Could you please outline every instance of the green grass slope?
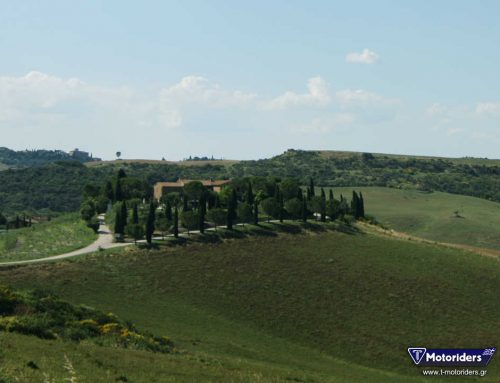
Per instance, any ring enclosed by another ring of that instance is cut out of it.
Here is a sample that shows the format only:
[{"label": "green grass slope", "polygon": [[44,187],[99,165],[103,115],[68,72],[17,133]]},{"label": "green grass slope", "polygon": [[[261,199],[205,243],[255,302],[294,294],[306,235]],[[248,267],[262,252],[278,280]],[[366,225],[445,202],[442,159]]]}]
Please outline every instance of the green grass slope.
[{"label": "green grass slope", "polygon": [[0,233],[0,262],[34,259],[60,254],[84,247],[96,240],[97,236],[92,229],[88,228],[83,220],[82,221],[77,213],[73,213],[60,216],[50,221],[32,225],[33,226]]},{"label": "green grass slope", "polygon": [[[437,192],[428,193],[415,190],[405,190],[377,187],[355,187],[354,189],[363,192],[367,214],[374,215],[379,222],[392,229],[431,240],[445,242],[454,243],[500,250],[500,204],[482,199],[466,196]],[[341,193],[350,199],[353,188],[333,188],[337,199]],[[457,210],[459,216],[454,215]]]},{"label": "green grass slope", "polygon": [[[156,251],[126,251],[95,255],[65,263],[19,267],[0,271],[0,281],[22,288],[49,288],[69,301],[93,306],[104,311],[109,310],[135,323],[138,328],[170,336],[176,345],[187,352],[184,356],[150,366],[150,376],[169,370],[163,381],[195,381],[200,369],[186,372],[193,360],[203,360],[214,369],[200,381],[276,381],[335,382],[409,382],[426,381],[410,362],[405,348],[412,345],[432,347],[485,347],[500,344],[498,293],[500,286],[500,264],[496,260],[457,250],[370,235],[370,234],[323,233],[240,239],[213,245],[199,244]],[[117,375],[129,370],[128,356],[121,359],[112,358]],[[483,382],[496,382],[500,373],[499,365],[493,362]],[[70,347],[59,344],[77,364]],[[156,381],[134,375],[134,382]],[[81,347],[72,346],[75,353],[83,353]],[[16,346],[21,354],[24,346]]]}]

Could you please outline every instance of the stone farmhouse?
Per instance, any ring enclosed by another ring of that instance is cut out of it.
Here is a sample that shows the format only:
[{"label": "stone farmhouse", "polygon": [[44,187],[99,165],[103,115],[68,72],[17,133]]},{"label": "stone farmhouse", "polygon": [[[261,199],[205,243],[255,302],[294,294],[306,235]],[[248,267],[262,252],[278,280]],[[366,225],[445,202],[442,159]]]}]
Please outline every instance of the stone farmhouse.
[{"label": "stone farmhouse", "polygon": [[198,181],[202,183],[206,188],[215,192],[220,192],[224,186],[230,184],[232,180],[197,180],[179,179],[174,182],[157,182],[154,186],[154,198],[159,201],[163,194],[167,194],[171,192],[182,192],[183,187],[190,182],[194,181]]}]

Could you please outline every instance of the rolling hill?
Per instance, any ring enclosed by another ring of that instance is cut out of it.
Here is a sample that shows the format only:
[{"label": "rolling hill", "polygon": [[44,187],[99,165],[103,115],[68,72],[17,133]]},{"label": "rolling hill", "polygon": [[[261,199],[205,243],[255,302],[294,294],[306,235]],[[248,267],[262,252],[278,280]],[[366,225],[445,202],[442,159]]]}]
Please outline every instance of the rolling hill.
[{"label": "rolling hill", "polygon": [[[10,334],[3,336],[2,341],[11,344],[12,354],[2,356],[7,369],[33,373],[25,364],[32,359],[44,370],[59,378],[64,376],[65,370],[58,364],[66,354],[84,381],[106,382],[106,371],[112,371],[113,378],[121,376],[135,382],[171,381],[223,381],[301,382],[423,382],[419,368],[412,366],[406,352],[406,347],[419,344],[429,347],[484,347],[498,344],[500,340],[497,322],[500,312],[497,304],[500,285],[500,265],[497,260],[464,251],[408,241],[401,241],[365,233],[353,234],[326,231],[306,234],[228,240],[218,244],[197,244],[154,251],[115,251],[56,264],[28,266],[0,270],[0,280],[17,288],[44,288],[75,304],[89,305],[105,312],[110,311],[132,322],[140,329],[168,335],[183,352],[181,356],[156,356],[124,351],[109,358],[105,348],[93,349],[89,345],[54,342],[48,359],[40,357],[41,341]],[[494,362],[482,382],[494,382],[500,371]],[[145,367],[136,371],[132,368],[144,359]],[[462,381],[476,381],[468,377]]]}]

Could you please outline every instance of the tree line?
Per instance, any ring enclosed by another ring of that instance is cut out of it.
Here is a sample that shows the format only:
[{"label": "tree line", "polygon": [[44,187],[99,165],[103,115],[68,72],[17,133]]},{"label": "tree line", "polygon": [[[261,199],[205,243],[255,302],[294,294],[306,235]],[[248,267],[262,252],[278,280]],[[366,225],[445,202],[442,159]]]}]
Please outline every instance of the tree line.
[{"label": "tree line", "polygon": [[120,240],[127,236],[136,241],[145,237],[147,242],[151,243],[155,231],[164,237],[168,233],[178,238],[180,232],[198,230],[202,233],[209,227],[215,228],[224,226],[231,231],[236,224],[251,224],[258,225],[262,220],[269,221],[299,220],[306,222],[311,219],[323,222],[339,220],[345,220],[347,216],[362,220],[365,216],[363,195],[353,190],[350,202],[341,193],[337,198],[331,189],[316,187],[311,177],[307,187],[302,186],[298,179],[290,177],[285,178],[273,177],[244,177],[234,179],[218,193],[208,189],[200,181],[193,181],[185,185],[181,191],[164,194],[159,201],[153,199],[146,185],[139,180],[126,175],[124,170],[120,169],[116,176],[104,183],[101,187],[89,186],[84,189],[84,200],[80,210],[82,217],[90,227],[98,227],[97,214],[108,212],[116,237]]}]

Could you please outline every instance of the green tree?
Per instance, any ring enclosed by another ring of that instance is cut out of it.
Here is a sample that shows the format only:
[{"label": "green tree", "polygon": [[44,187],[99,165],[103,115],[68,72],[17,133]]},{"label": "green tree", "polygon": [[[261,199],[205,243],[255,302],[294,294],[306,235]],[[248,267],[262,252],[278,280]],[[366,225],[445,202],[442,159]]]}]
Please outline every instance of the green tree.
[{"label": "green tree", "polygon": [[96,214],[96,207],[94,201],[90,199],[87,199],[83,201],[83,202],[80,209],[81,218],[86,222],[90,221],[92,217]]},{"label": "green tree", "polygon": [[286,177],[279,185],[281,194],[282,194],[284,201],[297,197],[298,193],[300,190],[300,185],[298,179],[294,178]]},{"label": "green tree", "polygon": [[225,209],[219,208],[214,208],[209,210],[208,209],[207,215],[208,221],[213,223],[215,227],[225,225],[227,221],[227,212]]},{"label": "green tree", "polygon": [[114,190],[115,192],[115,196],[114,200],[117,201],[122,201],[123,199],[123,194],[121,182],[121,178],[119,177],[117,177]]},{"label": "green tree", "polygon": [[255,203],[254,202],[255,197],[253,191],[251,182],[249,180],[248,185],[246,198],[246,202],[251,206]]},{"label": "green tree", "polygon": [[107,180],[103,188],[103,196],[108,200],[112,202],[114,202],[115,198],[115,195],[111,181]]},{"label": "green tree", "polygon": [[278,217],[280,222],[282,223],[284,218],[284,204],[283,195],[280,188],[277,192],[278,208]]},{"label": "green tree", "polygon": [[179,220],[178,207],[176,206],[174,207],[173,222],[173,234],[175,238],[178,238],[179,234],[179,226],[178,224]]},{"label": "green tree", "polygon": [[303,205],[302,201],[296,197],[290,199],[285,202],[284,207],[287,212],[291,218],[296,219],[300,219],[302,216],[302,205]]},{"label": "green tree", "polygon": [[302,211],[301,209],[302,218],[303,222],[307,222],[307,220],[309,213],[307,206],[307,202],[306,199],[303,198],[302,201]]},{"label": "green tree", "polygon": [[254,225],[258,225],[259,223],[259,203],[257,199],[254,200],[253,211],[253,221]]},{"label": "green tree", "polygon": [[329,200],[334,200],[333,188],[332,190],[330,187],[329,194]]},{"label": "green tree", "polygon": [[326,197],[325,192],[323,188],[321,188],[321,192],[320,199],[321,197],[320,212],[320,218],[322,222],[325,222],[326,220]]},{"label": "green tree", "polygon": [[170,201],[167,199],[165,203],[164,210],[165,208],[165,217],[168,219],[166,220],[172,221],[172,210]]},{"label": "green tree", "polygon": [[7,219],[2,213],[1,211],[0,213],[0,225],[2,225],[2,226],[7,224]]},{"label": "green tree", "polygon": [[269,222],[270,218],[275,218],[279,217],[279,204],[276,198],[272,197],[269,197],[264,199],[261,203],[261,205],[264,211],[267,214]]},{"label": "green tree", "polygon": [[363,197],[362,193],[360,191],[359,195],[360,213],[360,217],[364,218],[365,216],[364,200]]},{"label": "green tree", "polygon": [[206,191],[206,189],[200,181],[191,181],[185,185],[183,189],[184,195],[186,195],[189,201],[198,201],[201,197]]},{"label": "green tree", "polygon": [[121,214],[122,224],[124,228],[127,225],[128,221],[128,211],[126,201],[122,201],[121,206],[120,204]]},{"label": "green tree", "polygon": [[236,213],[237,205],[237,196],[236,191],[233,187],[228,201],[227,218],[227,228],[228,230],[232,230],[234,221],[237,217],[237,211]]},{"label": "green tree", "polygon": [[199,226],[199,216],[198,212],[193,210],[188,210],[190,211],[183,211],[181,215],[181,218],[182,226],[187,229],[188,235],[190,231],[190,230],[194,230],[198,228]]},{"label": "green tree", "polygon": [[144,237],[144,229],[142,225],[136,223],[132,223],[128,225],[127,224],[126,229],[127,235],[133,238],[135,244],[136,242]]},{"label": "green tree", "polygon": [[155,228],[155,215],[156,208],[154,203],[150,201],[149,207],[148,214],[146,222],[146,228],[145,230],[146,240],[149,245],[152,243],[152,239]]},{"label": "green tree", "polygon": [[335,220],[339,217],[340,213],[339,209],[340,205],[340,201],[333,199],[329,199],[326,204],[326,212],[328,216],[329,216],[331,220]]},{"label": "green tree", "polygon": [[315,189],[314,182],[312,177],[310,177],[309,194],[310,198],[309,199],[313,198],[314,196],[315,198]]},{"label": "green tree", "polygon": [[138,204],[136,203],[133,204],[132,220],[132,224],[138,224],[139,222],[138,208]]},{"label": "green tree", "polygon": [[155,226],[161,233],[162,235],[162,239],[166,238],[165,237],[165,235],[169,230],[171,226],[171,221],[167,219],[164,215],[162,215],[156,219]]},{"label": "green tree", "polygon": [[119,208],[117,208],[115,212],[114,229],[115,234],[121,237],[124,235],[124,231],[125,225],[124,227],[123,222],[121,214],[121,209]]},{"label": "green tree", "polygon": [[203,234],[205,229],[206,207],[206,198],[205,193],[204,193],[200,195],[200,197],[198,205],[198,212],[199,222],[198,224],[200,232],[201,233]]},{"label": "green tree", "polygon": [[248,202],[244,202],[239,204],[237,210],[237,214],[239,218],[239,221],[243,223],[249,223],[253,220],[253,216],[252,207]]}]

